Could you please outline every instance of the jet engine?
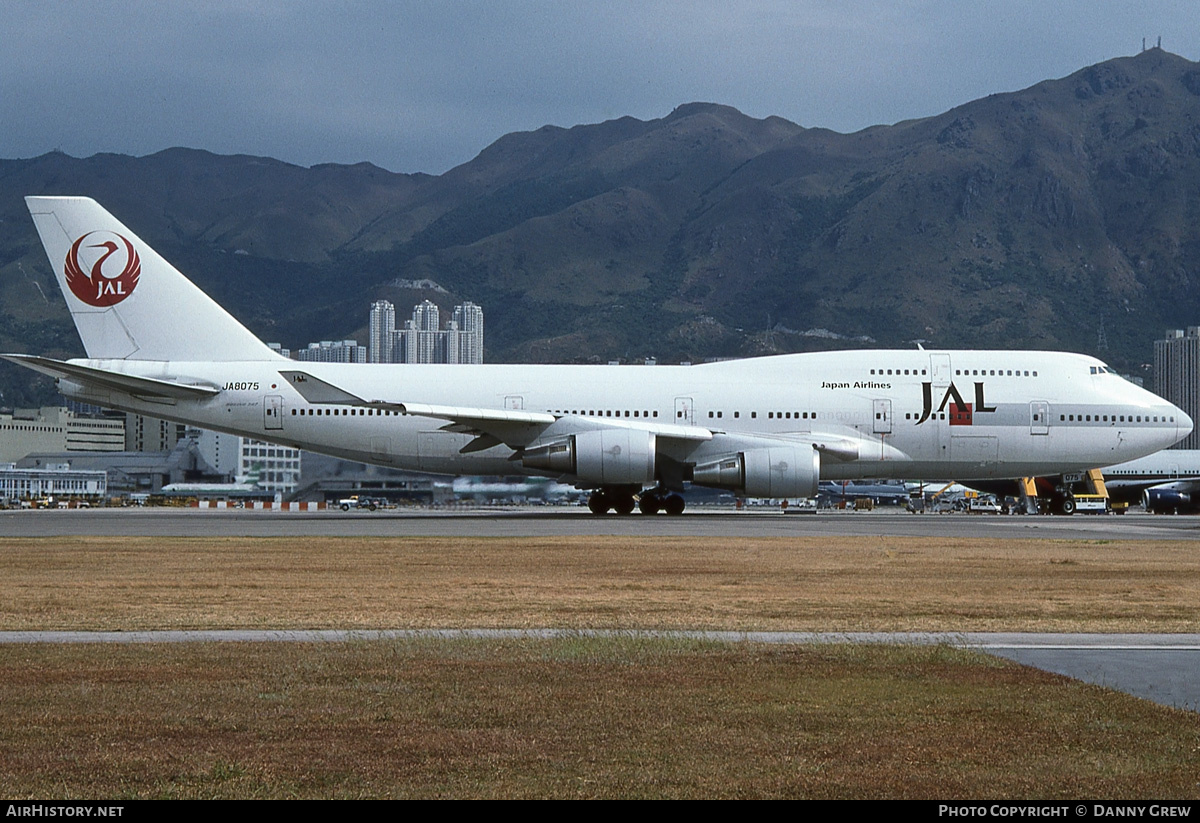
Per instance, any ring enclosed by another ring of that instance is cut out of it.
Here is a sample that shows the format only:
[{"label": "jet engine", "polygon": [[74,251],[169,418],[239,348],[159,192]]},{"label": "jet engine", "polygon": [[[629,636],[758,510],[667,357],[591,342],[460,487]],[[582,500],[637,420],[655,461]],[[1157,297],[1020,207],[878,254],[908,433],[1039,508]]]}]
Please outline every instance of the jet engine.
[{"label": "jet engine", "polygon": [[585,482],[605,486],[646,484],[655,481],[655,467],[656,439],[654,433],[636,430],[603,429],[578,433],[559,440],[527,447],[521,455],[522,465],[527,468],[562,475],[572,475]]},{"label": "jet engine", "polygon": [[1191,495],[1183,492],[1168,488],[1149,488],[1143,492],[1143,502],[1146,512],[1160,514],[1170,514],[1190,510],[1193,506]]},{"label": "jet engine", "polygon": [[693,471],[693,482],[699,485],[730,489],[743,492],[750,497],[783,498],[807,498],[816,496],[820,471],[820,455],[812,446],[775,446],[744,451],[709,463],[697,465]]}]

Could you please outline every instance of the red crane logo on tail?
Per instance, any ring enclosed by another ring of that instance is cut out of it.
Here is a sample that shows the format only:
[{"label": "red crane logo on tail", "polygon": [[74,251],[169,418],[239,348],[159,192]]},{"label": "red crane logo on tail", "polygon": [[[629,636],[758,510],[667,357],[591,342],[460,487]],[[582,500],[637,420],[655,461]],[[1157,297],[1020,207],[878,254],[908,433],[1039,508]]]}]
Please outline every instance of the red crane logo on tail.
[{"label": "red crane logo on tail", "polygon": [[140,259],[131,242],[121,235],[106,231],[94,231],[79,237],[72,245],[65,261],[65,279],[72,293],[82,301],[94,307],[108,307],[119,303],[132,293],[138,282],[141,271]]}]

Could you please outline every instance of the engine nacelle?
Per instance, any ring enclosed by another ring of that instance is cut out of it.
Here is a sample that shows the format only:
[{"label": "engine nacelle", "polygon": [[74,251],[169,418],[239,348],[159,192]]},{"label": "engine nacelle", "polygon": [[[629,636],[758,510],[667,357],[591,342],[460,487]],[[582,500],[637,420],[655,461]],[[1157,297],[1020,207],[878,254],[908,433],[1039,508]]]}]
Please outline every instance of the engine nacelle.
[{"label": "engine nacelle", "polygon": [[820,471],[820,457],[815,448],[807,446],[775,446],[741,452],[716,461],[696,466],[693,472],[693,482],[699,485],[743,491],[749,497],[783,498],[807,498],[816,496]]},{"label": "engine nacelle", "polygon": [[655,479],[656,436],[652,433],[638,430],[603,429],[572,434],[564,439],[527,447],[522,455],[522,465],[528,468],[563,475],[573,475],[582,481],[598,485],[632,485],[652,483]]},{"label": "engine nacelle", "polygon": [[1143,503],[1147,512],[1160,514],[1167,513],[1176,513],[1191,509],[1193,506],[1190,494],[1171,489],[1150,488],[1143,492]]}]

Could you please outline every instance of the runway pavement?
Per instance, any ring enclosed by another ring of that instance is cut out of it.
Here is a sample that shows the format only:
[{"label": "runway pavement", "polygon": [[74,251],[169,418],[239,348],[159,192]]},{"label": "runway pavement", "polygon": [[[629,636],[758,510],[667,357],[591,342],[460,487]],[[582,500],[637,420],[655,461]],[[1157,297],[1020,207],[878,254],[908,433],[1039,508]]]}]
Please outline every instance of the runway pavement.
[{"label": "runway pavement", "polygon": [[[75,535],[216,537],[229,536],[440,536],[536,537],[570,535],[667,536],[725,537],[848,536],[976,537],[998,539],[1200,540],[1200,517],[1129,514],[1122,516],[1077,516],[916,515],[892,511],[783,514],[776,510],[693,510],[680,517],[630,515],[597,517],[578,507],[502,507],[453,510],[416,509],[370,512],[295,512],[177,509],[119,509],[0,511],[0,537],[42,537]],[[1063,635],[1059,634],[847,635],[719,633],[724,636],[769,642],[853,641],[858,642],[952,642],[1172,706],[1200,711],[1200,635]],[[365,633],[327,632],[44,633],[0,632],[0,642],[177,642],[193,640],[249,641],[268,640],[336,640]]]},{"label": "runway pavement", "polygon": [[840,536],[985,537],[991,539],[1120,539],[1200,540],[1200,517],[1135,514],[1060,517],[951,514],[916,515],[887,509],[870,512],[827,511],[815,514],[783,514],[774,509],[696,509],[676,518],[664,515],[593,516],[583,507],[550,506],[366,511],[279,512],[246,510],[149,508],[0,511],[0,536],[37,537],[74,535],[203,537],[208,536],[440,536],[533,537],[579,535],[735,537]]}]

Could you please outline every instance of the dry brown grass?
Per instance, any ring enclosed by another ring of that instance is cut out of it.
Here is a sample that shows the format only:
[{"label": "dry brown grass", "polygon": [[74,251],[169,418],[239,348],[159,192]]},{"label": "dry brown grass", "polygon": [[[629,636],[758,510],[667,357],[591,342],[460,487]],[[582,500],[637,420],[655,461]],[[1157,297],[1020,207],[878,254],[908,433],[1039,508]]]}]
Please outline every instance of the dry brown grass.
[{"label": "dry brown grass", "polygon": [[[990,658],[941,647],[760,647],[668,638],[570,636],[552,640],[417,639],[339,644],[202,644],[123,646],[0,646],[0,796],[15,798],[232,797],[922,797],[927,798],[1196,797],[1200,717]],[[599,539],[249,539],[51,538],[0,541],[0,629],[560,627],[651,629],[1193,631],[1200,625],[1200,563],[1191,544],[874,538],[816,539]]]},{"label": "dry brown grass", "polygon": [[0,730],[0,796],[11,798],[404,797],[621,797],[1195,798],[1200,717],[982,656],[941,647],[771,647],[686,641],[581,637],[539,641],[410,640],[343,644],[211,644],[0,648],[5,721]]},{"label": "dry brown grass", "polygon": [[52,629],[537,627],[852,631],[869,630],[984,631],[1196,631],[1200,623],[1200,555],[1191,543],[887,538],[636,539],[605,537],[515,539],[127,538],[69,537],[0,541],[0,579],[4,580],[0,630]]}]

